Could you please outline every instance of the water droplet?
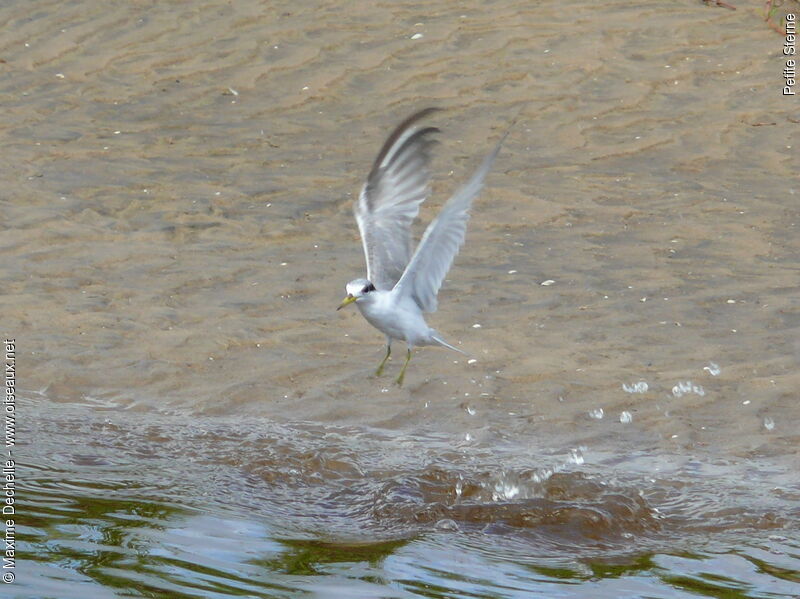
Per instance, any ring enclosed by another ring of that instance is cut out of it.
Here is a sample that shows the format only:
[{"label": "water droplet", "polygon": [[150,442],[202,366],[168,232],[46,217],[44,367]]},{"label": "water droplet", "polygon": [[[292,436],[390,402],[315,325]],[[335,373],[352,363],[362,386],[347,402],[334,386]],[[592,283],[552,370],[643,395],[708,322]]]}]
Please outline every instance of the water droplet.
[{"label": "water droplet", "polygon": [[476,414],[476,412],[475,408],[470,405],[466,405],[465,407],[465,411],[470,415],[472,416]]},{"label": "water droplet", "polygon": [[553,280],[549,279],[544,281],[540,284],[543,286],[549,286],[554,284],[556,282]]},{"label": "water droplet", "polygon": [[771,431],[775,428],[775,424],[774,420],[770,417],[765,417],[763,421],[763,424],[766,430]]},{"label": "water droplet", "polygon": [[588,413],[590,417],[590,418],[599,420],[603,418],[604,416],[604,410],[601,408],[597,408],[589,411]]},{"label": "water droplet", "polygon": [[458,524],[454,520],[450,519],[443,519],[436,522],[435,527],[437,530],[448,531],[458,531],[459,529]]},{"label": "water droplet", "polygon": [[632,414],[628,411],[622,411],[619,418],[620,422],[624,424],[628,424],[628,423],[632,422]]}]

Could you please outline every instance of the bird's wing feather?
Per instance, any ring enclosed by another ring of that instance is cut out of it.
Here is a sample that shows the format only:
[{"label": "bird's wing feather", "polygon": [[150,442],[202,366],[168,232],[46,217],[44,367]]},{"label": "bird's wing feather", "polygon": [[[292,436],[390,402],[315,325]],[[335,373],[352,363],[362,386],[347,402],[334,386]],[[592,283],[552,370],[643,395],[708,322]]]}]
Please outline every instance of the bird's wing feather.
[{"label": "bird's wing feather", "polygon": [[398,126],[385,142],[374,163],[355,205],[355,216],[360,232],[367,265],[367,278],[380,290],[391,290],[402,274],[411,256],[411,226],[429,192],[429,178],[430,150],[435,141],[429,136],[439,131],[435,127],[415,128],[416,122],[438,109],[428,108],[414,114]]},{"label": "bird's wing feather", "polygon": [[398,293],[412,298],[424,312],[434,312],[437,307],[437,295],[445,276],[464,241],[471,204],[482,188],[484,181],[508,133],[507,131],[493,151],[487,156],[468,182],[455,193],[445,204],[437,218],[430,223],[404,272],[396,285]]}]

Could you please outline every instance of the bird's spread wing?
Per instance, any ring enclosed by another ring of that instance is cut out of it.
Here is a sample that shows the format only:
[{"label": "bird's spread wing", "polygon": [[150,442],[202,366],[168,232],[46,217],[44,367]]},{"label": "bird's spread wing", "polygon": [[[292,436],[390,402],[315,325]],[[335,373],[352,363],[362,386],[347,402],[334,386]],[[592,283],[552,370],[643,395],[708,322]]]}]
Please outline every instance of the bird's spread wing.
[{"label": "bird's spread wing", "polygon": [[411,256],[411,226],[429,192],[429,178],[430,149],[435,142],[430,136],[439,130],[433,127],[417,128],[415,123],[438,109],[428,108],[416,113],[399,125],[386,141],[374,163],[355,206],[355,215],[362,239],[367,265],[367,278],[380,290],[391,290],[400,278]]},{"label": "bird's spread wing", "polygon": [[464,241],[471,204],[481,190],[484,180],[494,161],[508,132],[507,131],[493,151],[488,155],[469,181],[448,200],[437,217],[427,228],[412,258],[396,286],[399,293],[413,298],[423,311],[432,312],[437,309],[437,295],[445,276]]}]

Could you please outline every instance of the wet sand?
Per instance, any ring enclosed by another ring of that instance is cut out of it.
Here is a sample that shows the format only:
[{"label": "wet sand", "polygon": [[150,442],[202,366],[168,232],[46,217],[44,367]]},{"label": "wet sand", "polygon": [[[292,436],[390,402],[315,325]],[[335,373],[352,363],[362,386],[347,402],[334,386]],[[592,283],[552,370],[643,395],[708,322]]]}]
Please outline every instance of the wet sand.
[{"label": "wet sand", "polygon": [[[203,461],[302,495],[362,482],[375,502],[407,476],[428,480],[423,502],[440,522],[518,521],[495,506],[500,499],[543,497],[552,471],[569,469],[564,497],[583,497],[582,476],[636,477],[663,472],[622,532],[649,530],[653,507],[672,495],[669,479],[697,475],[674,511],[712,520],[715,531],[758,528],[797,533],[800,318],[797,289],[800,264],[796,99],[782,96],[783,39],[763,24],[760,5],[729,10],[688,1],[643,7],[612,1],[591,6],[560,2],[441,5],[260,3],[106,3],[6,2],[0,10],[7,31],[0,42],[2,225],[3,334],[17,339],[20,392],[36,422],[20,412],[21,442],[30,464],[54,464],[45,447],[79,443],[57,466],[91,477],[75,454],[122,460],[134,438],[170,459],[178,480]],[[443,130],[434,162],[434,194],[423,209],[419,232],[520,113],[473,212],[466,244],[451,271],[430,324],[478,360],[431,348],[417,351],[401,390],[390,384],[400,365],[395,359],[380,380],[371,375],[384,353],[383,338],[354,311],[335,312],[346,282],[365,273],[351,204],[386,133],[405,116],[428,105],[446,108],[430,122]],[[364,504],[353,518],[321,519],[304,529],[331,535],[382,528],[382,519]],[[280,493],[270,485],[247,509],[271,513]],[[454,492],[460,476],[475,487],[465,516]],[[418,531],[419,513],[405,514],[399,499],[391,517]],[[735,513],[714,521],[713,488]],[[181,427],[219,422],[214,440]],[[518,494],[493,496],[490,490],[510,476]],[[761,507],[751,505],[759,486],[777,489]],[[89,424],[104,422],[121,433],[116,439]],[[369,470],[365,454],[392,464]],[[635,497],[636,483],[627,482],[622,496]]]}]

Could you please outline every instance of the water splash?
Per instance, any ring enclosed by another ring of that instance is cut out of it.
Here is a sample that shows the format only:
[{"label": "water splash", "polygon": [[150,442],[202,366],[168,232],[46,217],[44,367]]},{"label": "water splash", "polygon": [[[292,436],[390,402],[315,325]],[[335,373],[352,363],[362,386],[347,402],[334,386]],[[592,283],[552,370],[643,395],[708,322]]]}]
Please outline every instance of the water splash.
[{"label": "water splash", "polygon": [[649,387],[648,383],[644,381],[640,381],[629,385],[622,383],[622,388],[625,392],[630,393],[645,393],[648,391]]},{"label": "water splash", "polygon": [[531,480],[535,483],[541,483],[546,481],[554,475],[555,471],[549,468],[545,468],[535,472],[531,476]]},{"label": "water splash", "polygon": [[492,495],[492,500],[496,502],[501,501],[510,501],[517,497],[520,493],[520,488],[516,481],[511,481],[506,474],[503,474],[500,480],[495,483]]},{"label": "water splash", "polygon": [[709,365],[704,367],[703,370],[708,372],[712,376],[718,376],[721,371],[719,365],[713,362],[709,362]]},{"label": "water splash", "polygon": [[696,385],[689,381],[680,381],[672,389],[672,395],[678,398],[691,393],[701,396],[705,396],[705,392],[702,386]]},{"label": "water splash", "polygon": [[584,458],[583,453],[581,448],[575,448],[570,450],[570,454],[569,461],[574,464],[579,465],[583,465],[585,461]]},{"label": "water splash", "polygon": [[604,416],[604,412],[603,408],[597,408],[589,411],[588,414],[590,418],[598,420],[602,419]]}]

